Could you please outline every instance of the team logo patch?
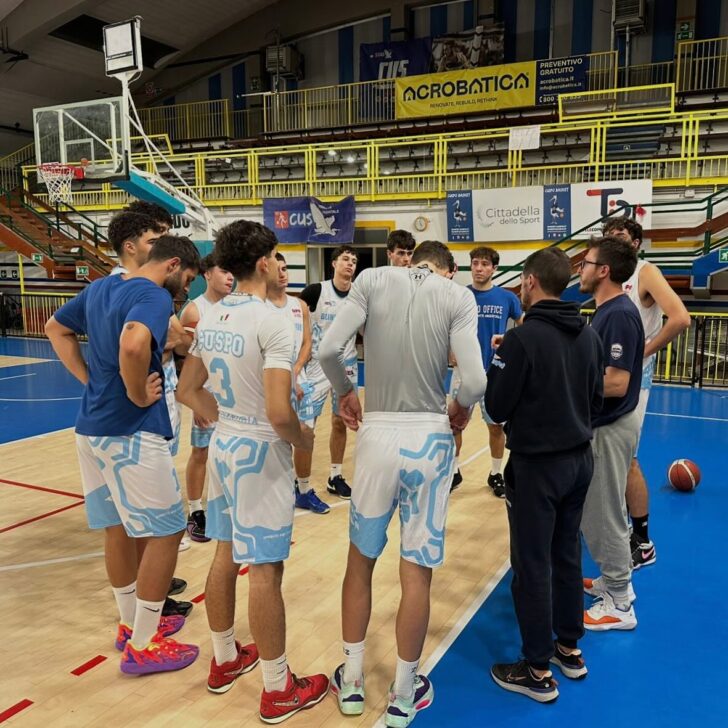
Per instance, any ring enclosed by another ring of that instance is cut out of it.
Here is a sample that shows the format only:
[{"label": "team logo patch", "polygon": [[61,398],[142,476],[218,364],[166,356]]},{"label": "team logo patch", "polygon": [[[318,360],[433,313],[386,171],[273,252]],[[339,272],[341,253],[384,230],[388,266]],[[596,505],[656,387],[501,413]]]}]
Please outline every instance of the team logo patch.
[{"label": "team logo patch", "polygon": [[618,343],[611,346],[610,354],[612,359],[617,360],[621,358],[623,354],[623,346]]},{"label": "team logo patch", "polygon": [[281,229],[289,229],[289,211],[274,211],[274,227]]},{"label": "team logo patch", "polygon": [[503,369],[506,367],[505,362],[500,358],[498,354],[495,354],[492,360],[492,365],[498,368]]}]

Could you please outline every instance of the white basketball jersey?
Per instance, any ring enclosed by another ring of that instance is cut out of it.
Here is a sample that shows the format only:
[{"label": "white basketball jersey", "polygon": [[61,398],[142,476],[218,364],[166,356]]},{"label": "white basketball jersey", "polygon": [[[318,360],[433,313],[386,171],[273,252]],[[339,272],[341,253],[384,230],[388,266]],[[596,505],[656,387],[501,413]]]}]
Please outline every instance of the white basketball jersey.
[{"label": "white basketball jersey", "polygon": [[294,344],[293,363],[297,360],[303,344],[304,328],[304,318],[302,304],[299,298],[292,296],[286,294],[286,301],[284,306],[280,307],[269,300],[267,302],[272,309],[286,316],[291,322],[293,326],[294,340]]},{"label": "white basketball jersey", "polygon": [[191,300],[191,302],[195,304],[197,308],[199,315],[199,320],[216,304],[211,301],[203,294]]},{"label": "white basketball jersey", "polygon": [[202,359],[209,376],[206,384],[218,401],[219,411],[218,431],[233,435],[242,430],[262,439],[273,440],[278,437],[266,417],[263,381],[263,370],[268,368],[291,369],[293,346],[293,330],[288,318],[275,313],[263,300],[249,294],[233,293],[224,298],[206,313],[197,326],[194,341],[189,353]]},{"label": "white basketball jersey", "polygon": [[[347,297],[341,297],[336,293],[331,280],[321,282],[321,294],[315,310],[311,312],[312,340],[312,358],[318,367],[318,353],[321,340],[335,318],[338,311],[346,302]],[[357,363],[357,354],[355,342],[357,336],[353,336],[347,344],[344,355],[345,363],[348,367]]]},{"label": "white basketball jersey", "polygon": [[650,307],[645,307],[640,300],[639,291],[639,275],[641,271],[648,262],[642,259],[637,262],[636,269],[631,277],[623,283],[623,290],[638,309],[643,326],[646,341],[653,339],[662,327],[663,313],[659,306],[655,303]]}]

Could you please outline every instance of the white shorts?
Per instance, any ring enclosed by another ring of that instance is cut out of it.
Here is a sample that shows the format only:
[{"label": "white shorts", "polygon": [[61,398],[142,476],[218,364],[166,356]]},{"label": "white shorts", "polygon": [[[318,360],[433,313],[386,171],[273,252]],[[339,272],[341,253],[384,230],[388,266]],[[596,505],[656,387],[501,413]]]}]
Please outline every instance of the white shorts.
[{"label": "white shorts", "polygon": [[409,561],[427,567],[435,567],[443,564],[445,525],[450,488],[454,467],[455,444],[447,416],[429,413],[386,413],[368,412],[356,438],[356,464],[353,482],[350,512],[350,540],[365,557],[378,558],[387,543],[387,528],[395,509],[399,505],[401,529],[401,557]]},{"label": "white shorts", "polygon": [[644,388],[640,390],[639,398],[636,410],[639,420],[639,426],[637,444],[636,442],[634,457],[637,457],[641,435],[647,408],[650,392],[650,388]]},{"label": "white shorts", "polygon": [[168,446],[173,457],[177,455],[179,447],[179,438],[181,426],[181,419],[178,406],[176,400],[174,390],[165,391],[165,396],[172,428],[174,434],[173,439],[168,441]]},{"label": "white shorts", "polygon": [[179,484],[172,460],[168,441],[160,435],[137,431],[134,435],[112,437],[76,435],[76,439],[87,517],[90,529],[99,529],[122,524],[130,537],[164,536],[174,534],[184,530],[186,523]]},{"label": "white shorts", "polygon": [[[458,367],[453,367],[449,395],[450,399],[454,400],[457,396],[462,381],[460,377]],[[488,414],[485,407],[485,396],[479,402],[482,417],[486,424],[492,425],[505,424],[495,422]]]},{"label": "white shorts", "polygon": [[[332,390],[331,384],[324,374],[319,364],[315,361],[315,366],[307,368],[305,381],[299,383],[305,393],[297,406],[297,412],[300,420],[312,426],[321,414],[329,393],[332,392],[332,413],[338,416],[338,397]],[[358,385],[358,361],[346,362],[346,372],[356,391]]]},{"label": "white shorts", "polygon": [[217,540],[232,542],[235,563],[261,564],[284,561],[289,555],[295,504],[294,478],[291,445],[279,439],[271,440],[262,439],[257,435],[243,432],[233,435],[217,431],[211,441],[207,466],[208,490],[206,536]]}]

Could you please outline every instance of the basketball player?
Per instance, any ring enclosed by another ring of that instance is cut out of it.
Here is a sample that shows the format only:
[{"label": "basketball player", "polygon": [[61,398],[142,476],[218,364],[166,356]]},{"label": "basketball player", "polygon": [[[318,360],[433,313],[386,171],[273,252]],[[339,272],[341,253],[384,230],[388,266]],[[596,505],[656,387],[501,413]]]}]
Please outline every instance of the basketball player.
[{"label": "basketball player", "polygon": [[[400,577],[402,593],[396,625],[397,667],[385,717],[386,726],[408,726],[418,711],[431,704],[434,692],[427,677],[416,674],[428,624],[432,570],[443,563],[445,519],[454,462],[454,442],[451,427],[465,427],[472,405],[484,395],[486,380],[477,339],[477,314],[472,294],[447,278],[452,255],[443,243],[428,240],[416,247],[410,268],[383,267],[364,270],[353,286],[348,300],[324,337],[320,350],[320,363],[340,398],[340,413],[349,428],[357,431],[362,417],[356,390],[349,377],[346,363],[350,338],[363,326],[367,364],[366,412],[356,442],[357,454],[350,517],[350,545],[342,598],[342,615],[345,662],[335,670],[331,683],[343,715],[361,715],[364,707],[363,663],[366,633],[371,611],[371,581],[374,567],[387,542],[387,526],[398,504],[401,524]],[[446,407],[445,379],[450,348],[460,361],[462,381],[457,397]]]},{"label": "basketball player", "polygon": [[285,312],[293,324],[295,337],[294,344],[293,377],[296,402],[300,401],[303,396],[303,390],[299,383],[302,379],[305,365],[310,358],[312,344],[310,315],[307,304],[297,297],[286,294],[289,282],[289,276],[285,257],[277,251],[276,258],[278,265],[278,277],[274,285],[269,288],[268,301],[276,309]]},{"label": "basketball player", "polygon": [[157,204],[141,200],[135,200],[124,208],[124,212],[131,212],[145,215],[153,220],[158,228],[160,228],[162,233],[167,233],[174,227],[174,220],[171,214],[164,208]]},{"label": "basketball player", "polygon": [[[132,277],[110,276],[93,283],[55,313],[47,323],[45,332],[64,366],[86,386],[75,428],[88,521],[91,529],[104,529],[106,565],[121,617],[115,646],[122,651],[121,671],[136,674],[182,669],[192,663],[198,655],[198,647],[180,644],[168,637],[185,623],[181,616],[160,619],[177,557],[177,549],[185,525],[179,486],[167,441],[173,436],[168,410],[162,398],[162,361],[174,296],[186,290],[198,271],[199,255],[187,237],[163,236],[156,241],[147,261]],[[88,334],[88,366],[81,353],[77,334]],[[138,564],[136,539],[148,541]]]},{"label": "basketball player", "polygon": [[[623,285],[624,290],[638,309],[644,328],[646,340],[638,412],[640,420],[640,433],[643,425],[655,366],[656,354],[690,326],[690,316],[681,300],[665,279],[658,267],[643,259],[639,259],[634,273]],[[655,544],[649,539],[648,526],[649,499],[647,485],[636,455],[632,460],[627,482],[626,499],[632,522],[631,547],[633,568],[638,569],[656,562]],[[611,218],[604,224],[603,233],[630,242],[637,251],[642,243],[642,226],[635,221],[625,218]],[[666,319],[663,326],[663,315]]]},{"label": "basketball player", "polygon": [[[170,215],[158,205],[137,201],[128,207],[150,211],[158,217],[154,218],[144,212],[123,211],[112,216],[106,235],[117,255],[118,263],[110,274],[134,274],[145,263],[155,242],[167,229],[164,217]],[[175,397],[177,374],[174,362],[174,352],[181,356],[186,354],[192,339],[191,335],[185,333],[177,316],[172,314],[163,359],[164,392],[174,436],[168,443],[173,457],[177,456],[181,420]],[[177,577],[173,577],[163,611],[164,616],[177,615],[188,616],[193,607],[192,602],[174,600],[169,597],[182,593],[187,588],[187,582]],[[140,561],[146,542],[141,540],[136,542]],[[189,540],[183,537],[179,547],[180,552],[190,547]]]},{"label": "basketball player", "polygon": [[[308,285],[301,293],[301,299],[309,306],[312,329],[312,347],[311,358],[305,367],[305,376],[308,383],[305,394],[299,404],[299,417],[313,428],[322,411],[331,387],[319,363],[318,351],[321,340],[335,318],[349,293],[356,269],[357,257],[355,250],[350,245],[341,245],[332,252],[333,277],[320,283]],[[351,498],[351,489],[341,473],[346,444],[346,428],[338,412],[338,398],[333,392],[332,407],[331,433],[329,442],[331,462],[327,491],[343,499]],[[310,485],[312,452],[295,450],[295,465],[298,496],[296,506],[306,508],[316,513],[326,513],[330,509],[321,510],[320,501]],[[346,364],[350,379],[355,387],[358,379],[358,362],[355,342],[356,334],[353,334],[347,346]]]},{"label": "basketball player", "polygon": [[510,456],[504,472],[510,533],[513,600],[522,639],[523,660],[492,666],[491,675],[499,686],[541,702],[552,702],[559,693],[548,665],[553,661],[567,678],[578,679],[588,672],[577,643],[584,635],[580,529],[583,507],[593,471],[591,416],[602,407],[603,377],[603,356],[601,339],[586,323],[575,303],[558,300],[571,279],[571,264],[567,255],[555,246],[534,252],[525,262],[521,284],[521,300],[526,313],[523,325],[506,333],[488,369],[487,409],[505,425]]},{"label": "basketball player", "polygon": [[632,560],[625,498],[628,473],[638,440],[640,416],[637,410],[640,392],[645,341],[643,325],[636,307],[624,292],[622,286],[634,273],[637,262],[636,250],[628,243],[618,238],[605,237],[589,240],[586,254],[580,264],[580,290],[593,295],[597,308],[591,324],[603,342],[604,384],[604,403],[601,411],[592,418],[594,471],[585,502],[581,528],[591,555],[600,568],[601,576],[595,579],[584,579],[584,591],[598,598],[584,614],[584,628],[595,631],[635,629],[637,621],[632,603],[635,598],[631,583]]},{"label": "basketball player", "polygon": [[[499,254],[495,249],[481,246],[470,251],[472,284],[467,287],[475,296],[478,313],[478,337],[480,342],[483,365],[486,371],[490,365],[493,354],[491,343],[494,335],[501,335],[505,333],[509,319],[520,325],[524,319],[519,299],[513,293],[493,284],[492,278],[498,267],[499,261]],[[505,448],[505,436],[503,424],[494,421],[486,410],[484,401],[480,401],[481,413],[489,431],[489,444],[492,464],[487,483],[496,497],[505,498],[505,486],[503,476],[503,459]],[[451,395],[456,398],[460,380],[459,370],[456,366],[453,370],[451,385]],[[456,461],[455,472],[451,486],[453,490],[461,484],[462,478]],[[458,457],[462,446],[462,433],[455,434]]]},{"label": "basketball player", "polygon": [[[216,253],[219,265],[236,276],[237,289],[202,317],[180,379],[178,398],[207,420],[217,422],[210,449],[207,534],[219,541],[206,585],[206,605],[214,653],[208,680],[208,690],[219,693],[228,691],[237,677],[253,668],[260,658],[264,687],[259,708],[262,721],[275,724],[323,700],[330,683],[325,675],[297,678],[289,670],[286,658],[285,610],[281,590],[283,563],[289,554],[294,513],[294,485],[291,446],[309,451],[313,448],[313,430],[300,423],[291,404],[292,379],[291,371],[294,337],[290,321],[265,303],[268,293],[276,284],[280,272],[275,257],[277,241],[273,232],[257,223],[241,220],[223,227],[216,235]],[[255,644],[241,646],[234,636],[235,586],[240,564],[249,564],[248,620]],[[210,373],[211,392],[204,387]]]},{"label": "basketball player", "polygon": [[415,239],[408,231],[402,230],[394,230],[389,235],[387,241],[387,256],[390,265],[402,267],[409,267],[415,246]]},{"label": "basketball player", "polygon": [[[198,542],[206,542],[210,540],[205,534],[206,518],[202,503],[209,443],[214,429],[214,423],[209,422],[194,412],[191,433],[191,451],[186,470],[186,486],[189,505],[189,513],[187,525],[187,532],[192,540]],[[231,273],[218,265],[215,254],[211,253],[202,260],[200,271],[206,281],[206,289],[204,293],[190,301],[181,313],[180,322],[186,331],[192,331],[204,314],[232,290],[234,280]]]}]

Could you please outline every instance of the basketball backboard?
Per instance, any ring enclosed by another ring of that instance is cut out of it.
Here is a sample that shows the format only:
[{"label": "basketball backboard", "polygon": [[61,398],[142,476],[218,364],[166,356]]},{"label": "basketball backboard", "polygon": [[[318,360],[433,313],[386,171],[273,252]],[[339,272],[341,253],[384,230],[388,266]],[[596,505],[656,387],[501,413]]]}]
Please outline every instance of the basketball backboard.
[{"label": "basketball backboard", "polygon": [[34,109],[33,115],[37,165],[58,163],[84,168],[84,177],[106,181],[128,177],[129,123],[125,103],[122,96]]}]

